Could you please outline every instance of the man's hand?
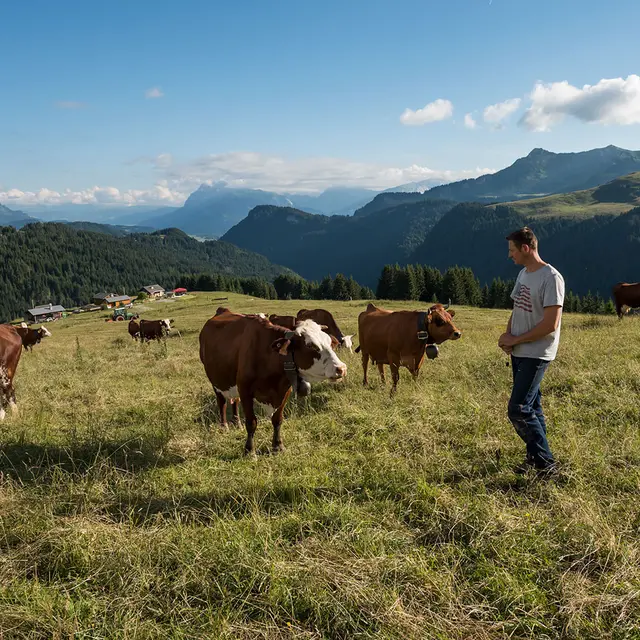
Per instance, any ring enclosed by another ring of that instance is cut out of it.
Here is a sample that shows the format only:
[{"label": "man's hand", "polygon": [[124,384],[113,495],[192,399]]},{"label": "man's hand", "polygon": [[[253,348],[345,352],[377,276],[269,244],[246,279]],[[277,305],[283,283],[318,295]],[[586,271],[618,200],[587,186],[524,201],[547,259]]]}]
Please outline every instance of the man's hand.
[{"label": "man's hand", "polygon": [[500,337],[498,342],[498,346],[503,349],[508,348],[512,350],[515,345],[519,343],[517,337],[509,333],[503,333]]}]

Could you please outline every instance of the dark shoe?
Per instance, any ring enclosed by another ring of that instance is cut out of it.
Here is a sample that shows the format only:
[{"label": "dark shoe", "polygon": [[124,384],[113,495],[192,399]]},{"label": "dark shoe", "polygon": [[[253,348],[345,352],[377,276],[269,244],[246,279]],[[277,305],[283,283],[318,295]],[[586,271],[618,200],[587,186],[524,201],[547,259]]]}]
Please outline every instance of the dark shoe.
[{"label": "dark shoe", "polygon": [[534,467],[534,463],[532,459],[527,456],[522,462],[513,469],[514,473],[521,475],[525,475]]}]

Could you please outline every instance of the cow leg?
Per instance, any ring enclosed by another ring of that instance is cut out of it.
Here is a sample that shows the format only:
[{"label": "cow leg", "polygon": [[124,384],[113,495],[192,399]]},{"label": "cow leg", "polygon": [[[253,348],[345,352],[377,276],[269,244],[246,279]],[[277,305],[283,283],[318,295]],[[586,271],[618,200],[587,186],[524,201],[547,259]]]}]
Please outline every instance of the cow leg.
[{"label": "cow leg", "polygon": [[385,374],[384,370],[384,366],[382,363],[378,363],[377,366],[381,381],[384,384],[386,384]]},{"label": "cow leg", "polygon": [[228,426],[226,418],[226,412],[227,400],[223,394],[217,391],[215,391],[220,417],[220,426],[224,429],[228,429]]},{"label": "cow leg", "polygon": [[364,375],[363,380],[363,384],[364,386],[368,386],[368,380],[367,376],[369,360],[369,355],[366,351],[362,350],[362,359],[363,373]]},{"label": "cow leg", "polygon": [[622,305],[617,302],[616,303],[616,312],[618,316],[619,319],[622,319],[623,317]]},{"label": "cow leg", "polygon": [[240,399],[235,398],[230,401],[231,403],[233,415],[233,421],[235,426],[239,428],[240,424],[239,407]]},{"label": "cow leg", "polygon": [[289,388],[280,406],[275,411],[272,416],[273,433],[272,448],[272,452],[275,453],[281,452],[285,450],[281,436],[281,426],[283,419],[283,414],[284,408],[291,392]]},{"label": "cow leg", "polygon": [[392,380],[391,397],[396,393],[399,380],[399,365],[395,360],[390,359],[390,365]]},{"label": "cow leg", "polygon": [[257,426],[257,419],[254,410],[254,405],[253,396],[245,393],[241,393],[240,398],[244,408],[246,429],[247,431],[247,439],[245,444],[244,453],[245,455],[249,455],[255,458],[256,457],[254,441],[254,436]]}]

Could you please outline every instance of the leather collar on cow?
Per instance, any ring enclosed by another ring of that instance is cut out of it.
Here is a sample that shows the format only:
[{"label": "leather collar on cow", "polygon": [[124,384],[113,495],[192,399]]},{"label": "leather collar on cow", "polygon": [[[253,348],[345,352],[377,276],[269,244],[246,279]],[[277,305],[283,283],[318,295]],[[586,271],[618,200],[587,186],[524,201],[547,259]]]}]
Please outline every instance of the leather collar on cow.
[{"label": "leather collar on cow", "polygon": [[294,397],[297,395],[304,397],[308,395],[311,389],[311,385],[300,376],[299,371],[294,359],[294,346],[293,337],[295,336],[295,332],[291,331],[286,331],[285,336],[290,342],[290,343],[285,356],[284,354],[284,371],[291,385]]},{"label": "leather collar on cow", "polygon": [[431,336],[428,329],[429,321],[429,312],[421,311],[418,313],[417,328],[418,326],[417,336],[420,341],[424,342],[428,345],[434,344],[434,340]]}]

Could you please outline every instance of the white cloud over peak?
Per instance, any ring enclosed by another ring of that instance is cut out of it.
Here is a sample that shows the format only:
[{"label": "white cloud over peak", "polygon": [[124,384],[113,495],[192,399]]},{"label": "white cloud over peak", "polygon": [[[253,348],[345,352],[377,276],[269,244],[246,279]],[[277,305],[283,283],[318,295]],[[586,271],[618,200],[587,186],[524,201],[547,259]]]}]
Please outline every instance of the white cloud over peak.
[{"label": "white cloud over peak", "polygon": [[602,79],[595,85],[586,84],[581,88],[576,87],[565,81],[546,84],[538,81],[530,95],[531,105],[520,120],[520,124],[531,131],[541,132],[548,131],[567,116],[571,116],[585,123],[597,123],[605,125],[627,125],[640,123],[640,76],[632,74],[625,79],[621,78]]},{"label": "white cloud over peak", "polygon": [[165,95],[159,87],[155,87],[148,89],[145,93],[145,98],[150,99],[156,99],[161,98]]},{"label": "white cloud over peak", "polygon": [[464,117],[464,126],[469,129],[475,129],[477,126],[477,124],[471,113],[467,113]]},{"label": "white cloud over peak", "polygon": [[282,193],[318,193],[331,186],[353,186],[381,190],[407,183],[429,180],[444,183],[494,172],[493,169],[479,167],[461,170],[441,170],[415,164],[399,167],[324,157],[286,158],[250,152],[231,152],[204,156],[182,164],[176,164],[167,154],[143,160],[152,162],[157,179],[152,188],[121,190],[112,186],[95,186],[80,190],[65,189],[61,191],[44,188],[32,191],[0,188],[0,202],[11,208],[29,205],[57,204],[136,205],[146,204],[179,206],[202,184],[225,183],[228,187],[260,189]]},{"label": "white cloud over peak", "polygon": [[521,98],[513,98],[502,102],[487,106],[483,112],[483,120],[487,123],[497,128],[501,127],[504,120],[519,108],[521,103]]},{"label": "white cloud over peak", "polygon": [[444,120],[452,117],[453,113],[453,104],[448,100],[442,99],[438,99],[415,111],[408,108],[404,111],[400,117],[401,124],[408,125],[418,126],[433,122]]}]

